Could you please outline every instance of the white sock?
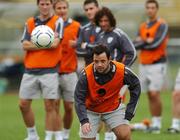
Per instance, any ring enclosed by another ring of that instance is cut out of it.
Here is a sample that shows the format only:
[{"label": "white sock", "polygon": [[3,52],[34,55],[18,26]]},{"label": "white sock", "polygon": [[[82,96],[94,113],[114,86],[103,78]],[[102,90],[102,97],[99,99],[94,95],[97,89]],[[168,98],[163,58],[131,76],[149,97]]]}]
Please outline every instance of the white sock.
[{"label": "white sock", "polygon": [[37,131],[35,126],[33,127],[31,127],[27,128],[28,137],[33,138],[39,137],[38,136]]},{"label": "white sock", "polygon": [[156,127],[161,128],[161,117],[152,117],[152,127]]},{"label": "white sock", "polygon": [[70,129],[65,129],[64,127],[63,132],[63,138],[65,139],[69,139]]},{"label": "white sock", "polygon": [[97,140],[101,139],[99,137],[99,133],[97,133],[96,136],[96,140]]},{"label": "white sock", "polygon": [[117,138],[115,134],[113,133],[115,132],[111,132],[113,137],[113,139],[111,140],[117,140]]},{"label": "white sock", "polygon": [[[115,139],[116,140],[116,138],[113,132],[105,132],[105,136],[104,140],[114,140]],[[114,139],[114,137],[115,137],[115,138]]]},{"label": "white sock", "polygon": [[46,131],[46,133],[45,140],[52,140],[53,134],[55,132],[51,131]]},{"label": "white sock", "polygon": [[61,131],[56,131],[54,132],[55,136],[55,140],[63,140],[63,132]]},{"label": "white sock", "polygon": [[180,119],[176,118],[173,118],[172,121],[172,126],[170,127],[180,130]]}]

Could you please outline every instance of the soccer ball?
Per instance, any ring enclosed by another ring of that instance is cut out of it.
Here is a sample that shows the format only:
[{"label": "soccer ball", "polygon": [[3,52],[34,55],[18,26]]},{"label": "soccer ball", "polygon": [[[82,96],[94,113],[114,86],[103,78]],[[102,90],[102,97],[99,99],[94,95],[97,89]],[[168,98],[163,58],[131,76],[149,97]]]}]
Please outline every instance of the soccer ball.
[{"label": "soccer ball", "polygon": [[52,44],[54,40],[54,34],[53,30],[49,27],[45,25],[40,25],[35,28],[33,30],[31,34],[31,41],[39,48],[47,48],[51,47]]}]

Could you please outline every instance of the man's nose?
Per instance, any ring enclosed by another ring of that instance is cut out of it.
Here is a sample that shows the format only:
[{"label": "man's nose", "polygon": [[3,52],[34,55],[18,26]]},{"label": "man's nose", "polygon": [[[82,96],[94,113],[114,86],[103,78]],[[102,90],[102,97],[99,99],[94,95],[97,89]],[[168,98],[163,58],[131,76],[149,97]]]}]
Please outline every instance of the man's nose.
[{"label": "man's nose", "polygon": [[47,5],[43,5],[43,8],[47,8],[48,6]]},{"label": "man's nose", "polygon": [[97,66],[102,66],[102,64],[103,63],[99,62],[98,61]]},{"label": "man's nose", "polygon": [[88,9],[87,12],[89,15],[91,12],[91,10]]},{"label": "man's nose", "polygon": [[105,24],[104,20],[103,22],[102,20],[101,25],[104,26]]}]

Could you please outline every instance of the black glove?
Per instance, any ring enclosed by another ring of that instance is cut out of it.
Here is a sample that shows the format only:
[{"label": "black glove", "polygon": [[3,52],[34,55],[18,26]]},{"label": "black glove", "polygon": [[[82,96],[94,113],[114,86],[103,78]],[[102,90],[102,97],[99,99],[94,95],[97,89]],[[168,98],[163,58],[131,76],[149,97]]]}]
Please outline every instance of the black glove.
[{"label": "black glove", "polygon": [[125,119],[129,121],[131,121],[131,119],[135,116],[131,113],[127,112],[125,114]]}]

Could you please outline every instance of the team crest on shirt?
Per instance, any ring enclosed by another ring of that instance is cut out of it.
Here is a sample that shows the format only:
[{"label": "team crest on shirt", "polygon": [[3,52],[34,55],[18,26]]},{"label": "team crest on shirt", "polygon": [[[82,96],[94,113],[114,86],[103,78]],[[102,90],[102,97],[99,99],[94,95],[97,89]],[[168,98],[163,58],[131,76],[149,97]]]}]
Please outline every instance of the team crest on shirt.
[{"label": "team crest on shirt", "polygon": [[107,40],[108,45],[109,44],[113,41],[113,37],[109,37]]},{"label": "team crest on shirt", "polygon": [[98,33],[99,33],[101,29],[99,28],[101,27],[96,27],[96,28],[95,32]]}]

